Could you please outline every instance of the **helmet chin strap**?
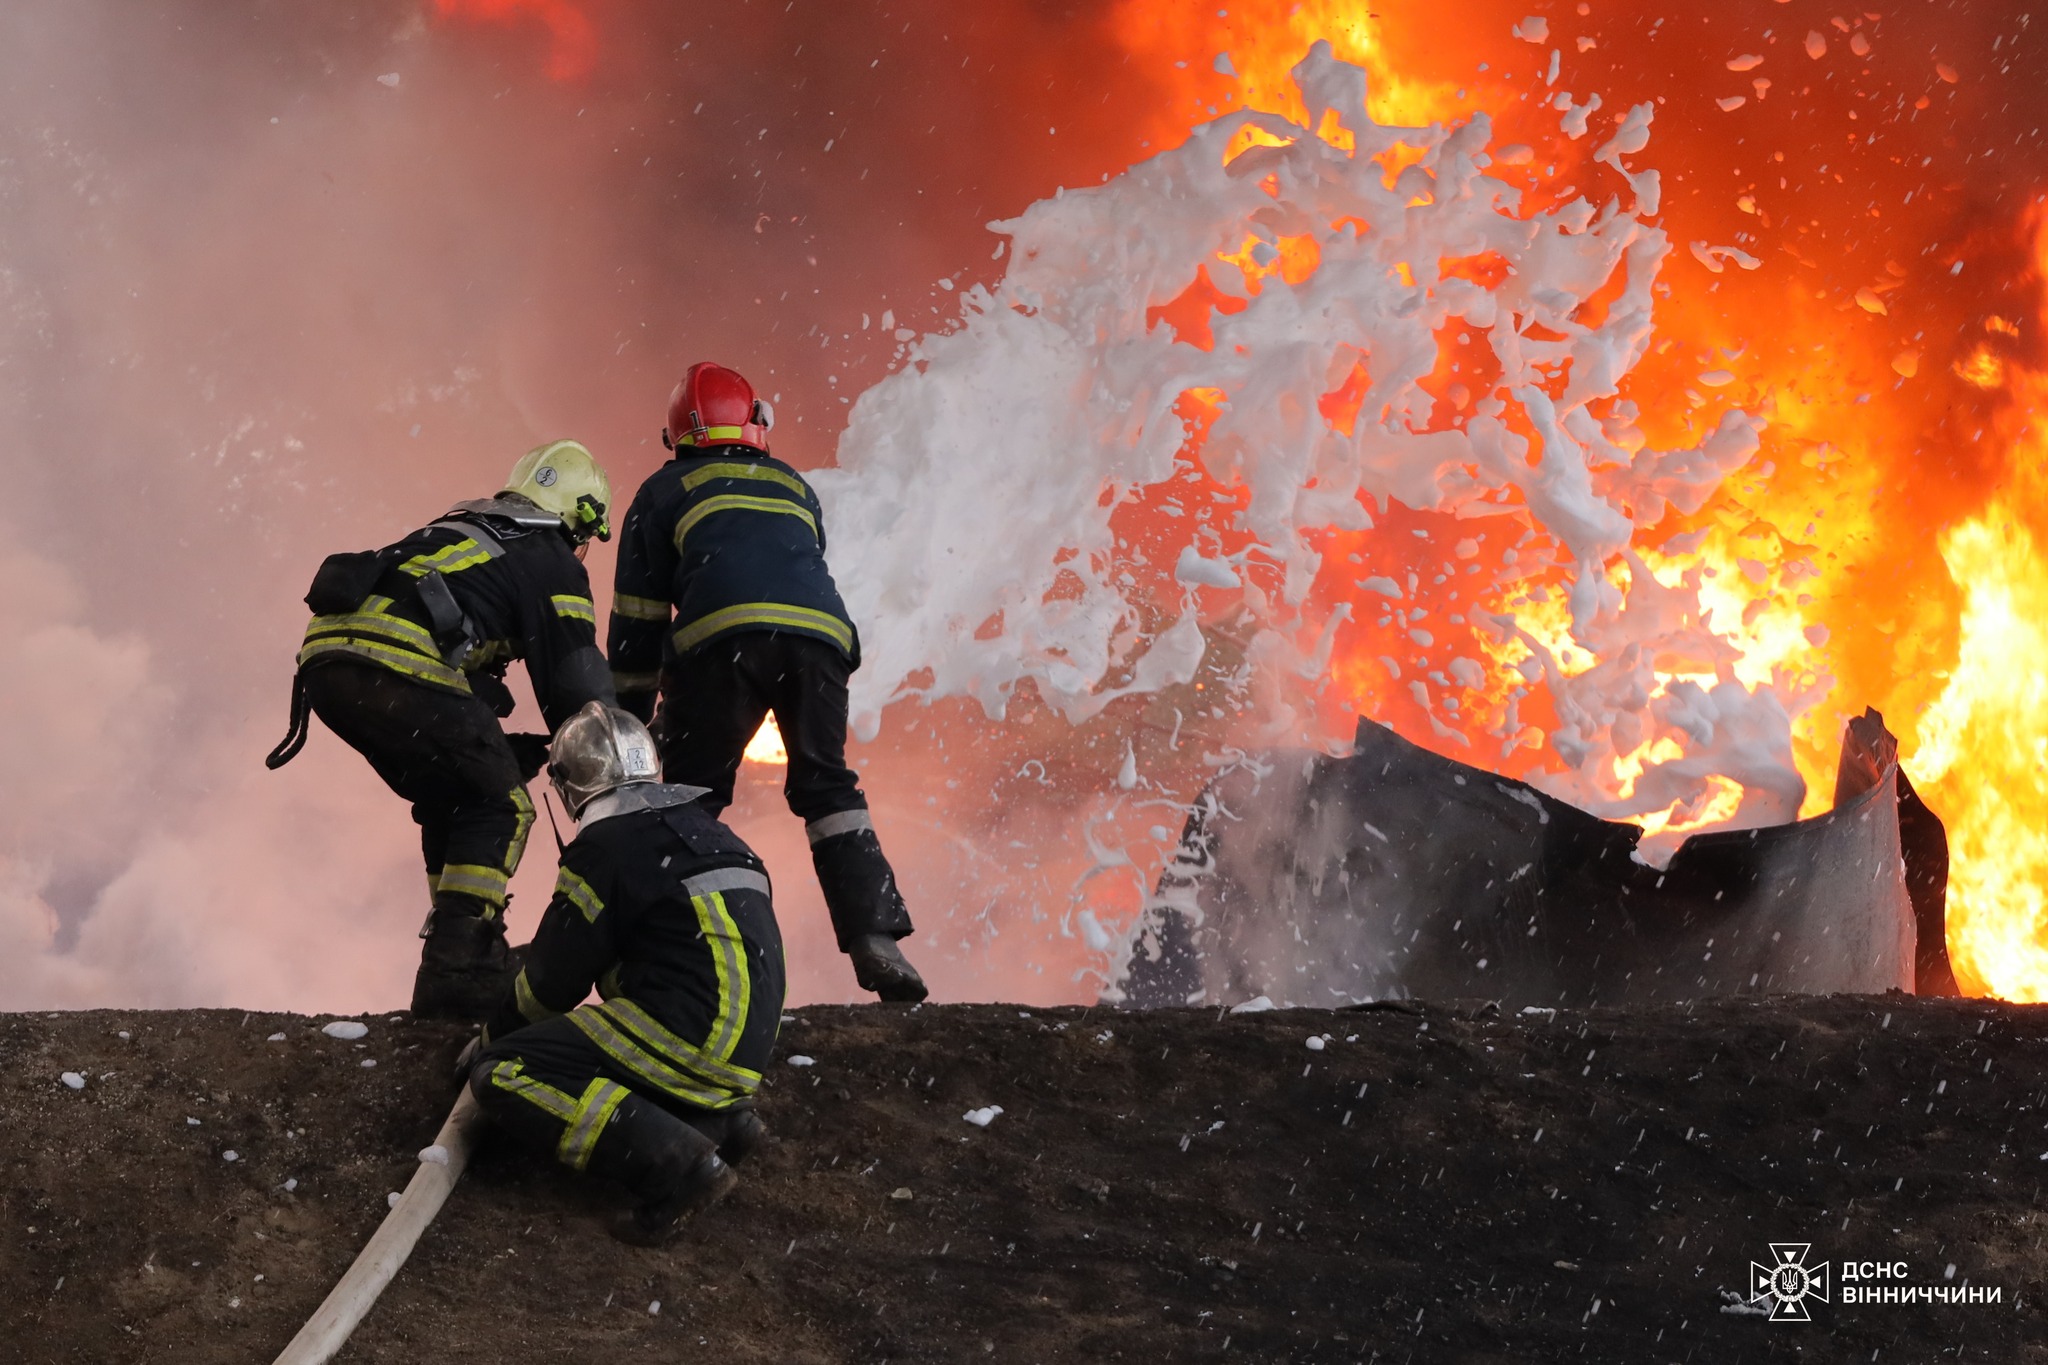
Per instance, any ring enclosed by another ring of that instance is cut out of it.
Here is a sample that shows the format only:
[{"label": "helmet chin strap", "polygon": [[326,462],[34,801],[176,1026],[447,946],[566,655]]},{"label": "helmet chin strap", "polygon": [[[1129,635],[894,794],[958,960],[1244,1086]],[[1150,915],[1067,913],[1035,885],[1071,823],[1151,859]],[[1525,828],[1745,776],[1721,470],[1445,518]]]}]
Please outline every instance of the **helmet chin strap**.
[{"label": "helmet chin strap", "polygon": [[565,843],[561,835],[552,802],[551,795],[543,791],[543,798],[558,851],[558,856],[565,851]]}]

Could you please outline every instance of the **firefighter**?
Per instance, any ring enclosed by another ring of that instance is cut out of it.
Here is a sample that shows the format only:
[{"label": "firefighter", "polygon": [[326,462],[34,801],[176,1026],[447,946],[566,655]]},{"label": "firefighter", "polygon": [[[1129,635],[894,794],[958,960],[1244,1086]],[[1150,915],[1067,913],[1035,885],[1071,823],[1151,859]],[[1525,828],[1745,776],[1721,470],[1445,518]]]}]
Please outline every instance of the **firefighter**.
[{"label": "firefighter", "polygon": [[546,723],[557,726],[590,701],[613,699],[610,672],[596,644],[596,616],[582,559],[591,538],[608,539],[609,482],[585,446],[558,440],[527,453],[495,498],[467,502],[383,550],[329,556],[305,599],[314,612],[298,657],[291,732],[266,761],[273,769],[290,760],[305,742],[308,711],[364,756],[391,789],[409,802],[419,827],[431,901],[411,1006],[417,1016],[479,1019],[498,1001],[512,970],[504,929],[509,880],[518,865],[535,812],[525,786],[545,759],[545,735],[506,735],[499,722],[515,708],[503,677],[509,661],[522,658]]},{"label": "firefighter", "polygon": [[[565,1166],[618,1179],[635,1195],[636,1207],[614,1229],[623,1240],[650,1245],[667,1240],[685,1219],[723,1197],[737,1181],[732,1169],[764,1136],[751,1102],[777,1037],[785,985],[783,951],[764,867],[744,843],[702,806],[703,788],[658,783],[655,743],[640,721],[618,708],[593,702],[561,726],[547,766],[553,787],[580,827],[562,854],[555,892],[513,985],[488,1020],[467,1080],[480,1107],[525,1146],[553,1153]],[[582,1003],[595,985],[601,1002]]]},{"label": "firefighter", "polygon": [[742,375],[716,364],[692,365],[671,396],[663,443],[675,456],[642,484],[623,523],[608,644],[620,704],[643,720],[653,720],[666,780],[709,788],[703,803],[714,816],[729,805],[745,746],[771,711],[789,756],[784,791],[791,811],[805,821],[816,872],[841,951],[850,955],[860,987],[890,1001],[919,1002],[928,991],[896,942],[912,932],[912,922],[874,828],[856,773],[845,764],[849,676],[859,663],[858,637],[826,564],[823,513],[814,491],[794,469],[770,456],[767,438],[773,415]]}]

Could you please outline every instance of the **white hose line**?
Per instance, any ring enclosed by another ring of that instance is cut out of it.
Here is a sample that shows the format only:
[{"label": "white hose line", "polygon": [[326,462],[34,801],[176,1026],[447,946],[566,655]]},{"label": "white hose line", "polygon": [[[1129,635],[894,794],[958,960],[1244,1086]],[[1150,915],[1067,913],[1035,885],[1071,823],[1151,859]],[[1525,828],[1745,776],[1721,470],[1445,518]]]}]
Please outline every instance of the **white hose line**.
[{"label": "white hose line", "polygon": [[465,1167],[483,1116],[466,1084],[434,1141],[446,1154],[446,1162],[421,1161],[405,1190],[358,1257],[310,1319],[276,1359],[274,1365],[325,1365],[343,1346],[405,1261],[452,1191]]}]

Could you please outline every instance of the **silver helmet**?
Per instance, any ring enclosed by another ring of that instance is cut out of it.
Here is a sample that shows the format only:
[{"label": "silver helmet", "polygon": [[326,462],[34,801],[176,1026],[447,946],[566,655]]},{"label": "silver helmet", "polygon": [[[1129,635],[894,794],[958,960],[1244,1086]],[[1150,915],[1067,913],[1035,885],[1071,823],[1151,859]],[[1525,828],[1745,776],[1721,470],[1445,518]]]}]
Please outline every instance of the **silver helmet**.
[{"label": "silver helmet", "polygon": [[593,700],[561,725],[550,746],[548,772],[552,785],[573,818],[579,818],[589,802],[624,785],[659,781],[659,767],[655,743],[645,726],[627,711]]}]

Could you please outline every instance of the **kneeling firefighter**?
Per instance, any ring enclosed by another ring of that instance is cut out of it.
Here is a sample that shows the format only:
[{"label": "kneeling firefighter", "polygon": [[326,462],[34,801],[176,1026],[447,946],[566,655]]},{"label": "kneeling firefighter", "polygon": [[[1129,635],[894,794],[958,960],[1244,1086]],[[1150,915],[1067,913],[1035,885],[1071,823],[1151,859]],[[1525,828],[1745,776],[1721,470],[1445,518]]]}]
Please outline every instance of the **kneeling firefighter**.
[{"label": "kneeling firefighter", "polygon": [[[699,804],[704,788],[659,784],[655,743],[637,718],[595,702],[570,719],[555,736],[548,763],[550,781],[580,828],[562,853],[556,889],[514,984],[487,1023],[467,1080],[481,1108],[525,1146],[553,1153],[565,1166],[618,1179],[636,1196],[636,1207],[614,1230],[625,1241],[652,1245],[669,1239],[685,1219],[723,1197],[738,1180],[732,1169],[764,1136],[751,1103],[778,1034],[785,983],[783,950],[764,867],[743,841]],[[582,1003],[595,985],[602,1001]]]},{"label": "kneeling firefighter", "polygon": [[291,732],[265,762],[279,768],[304,746],[309,711],[365,758],[393,791],[410,802],[419,828],[431,899],[411,1008],[420,1016],[481,1019],[505,990],[512,968],[503,922],[510,878],[518,866],[535,811],[524,787],[545,760],[545,735],[506,735],[499,722],[515,708],[503,677],[509,661],[522,658],[547,725],[556,727],[589,702],[613,699],[609,669],[597,646],[589,580],[581,561],[590,538],[608,539],[609,482],[587,449],[575,441],[555,441],[526,454],[495,498],[466,502],[382,550],[329,556],[305,598],[314,613],[298,657]]}]

